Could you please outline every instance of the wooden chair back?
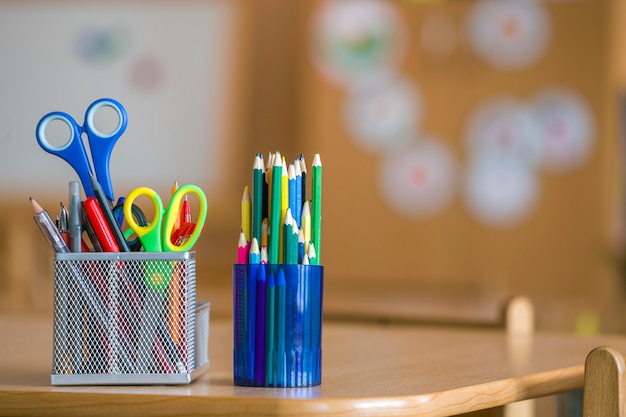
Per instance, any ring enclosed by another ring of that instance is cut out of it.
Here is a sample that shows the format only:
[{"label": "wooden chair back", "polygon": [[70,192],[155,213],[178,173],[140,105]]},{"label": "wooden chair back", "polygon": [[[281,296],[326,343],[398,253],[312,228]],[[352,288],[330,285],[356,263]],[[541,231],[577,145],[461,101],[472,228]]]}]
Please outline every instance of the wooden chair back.
[{"label": "wooden chair back", "polygon": [[586,359],[585,368],[583,399],[583,417],[622,417],[626,416],[624,408],[624,376],[625,364],[623,355],[619,352],[609,347],[604,346],[596,348],[589,353]]}]

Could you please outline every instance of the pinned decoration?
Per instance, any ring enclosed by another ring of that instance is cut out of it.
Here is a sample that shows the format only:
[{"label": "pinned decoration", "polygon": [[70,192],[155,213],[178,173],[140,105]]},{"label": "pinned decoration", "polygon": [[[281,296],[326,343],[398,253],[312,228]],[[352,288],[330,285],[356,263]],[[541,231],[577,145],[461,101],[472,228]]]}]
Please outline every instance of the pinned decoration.
[{"label": "pinned decoration", "polygon": [[373,151],[389,151],[408,144],[414,138],[421,116],[421,103],[416,87],[406,80],[396,79],[380,86],[355,92],[348,97],[346,108],[346,121],[352,137],[357,144],[366,150]]},{"label": "pinned decoration", "polygon": [[313,58],[318,69],[330,80],[343,86],[356,88],[383,80],[393,76],[396,64],[404,50],[406,37],[405,30],[396,10],[388,2],[381,0],[344,0],[340,1],[330,1],[320,8],[313,22]]},{"label": "pinned decoration", "polygon": [[594,131],[594,124],[589,107],[583,99],[572,91],[554,89],[539,94],[534,101],[535,114],[544,144],[544,166],[546,170],[554,172],[564,172],[575,168],[582,164],[589,156],[593,147]]},{"label": "pinned decoration", "polygon": [[120,59],[126,52],[130,45],[130,34],[126,27],[101,28],[89,26],[82,29],[75,34],[74,49],[75,53],[81,61],[93,65],[111,63]]},{"label": "pinned decoration", "polygon": [[542,161],[544,150],[544,143],[540,135],[540,129],[534,116],[528,105],[509,98],[499,98],[488,102],[475,111],[470,117],[467,130],[466,142],[469,151],[470,159],[480,158],[481,154],[488,153],[507,158],[518,158],[529,167],[538,167]]},{"label": "pinned decoration", "polygon": [[439,140],[421,139],[409,148],[402,151],[387,155],[382,165],[380,180],[383,195],[388,203],[397,211],[409,217],[423,217],[432,215],[448,204],[454,195],[456,180],[456,165],[451,151]]},{"label": "pinned decoration", "polygon": [[535,174],[521,159],[512,157],[504,158],[500,155],[490,154],[486,154],[472,162],[466,174],[464,191],[466,204],[470,212],[479,220],[487,225],[499,227],[508,227],[518,224],[531,213],[537,202],[539,194],[539,184]]},{"label": "pinned decoration", "polygon": [[475,5],[468,18],[469,41],[475,52],[492,65],[504,69],[519,69],[529,66],[538,60],[547,48],[550,35],[550,19],[541,2],[528,0],[516,0],[502,1],[482,0]]}]

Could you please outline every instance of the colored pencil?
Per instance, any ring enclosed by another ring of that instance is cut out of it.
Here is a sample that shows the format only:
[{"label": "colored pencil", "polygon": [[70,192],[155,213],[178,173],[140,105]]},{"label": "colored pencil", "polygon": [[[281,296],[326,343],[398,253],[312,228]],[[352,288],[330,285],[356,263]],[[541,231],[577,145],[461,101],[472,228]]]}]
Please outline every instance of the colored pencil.
[{"label": "colored pencil", "polygon": [[297,212],[296,195],[296,174],[294,164],[290,164],[288,168],[288,207],[291,211],[291,214],[295,220]]},{"label": "colored pencil", "polygon": [[241,208],[241,229],[245,236],[246,241],[249,242],[251,241],[251,233],[252,211],[252,205],[249,187],[245,185],[242,197]]},{"label": "colored pencil", "polygon": [[300,156],[300,164],[302,172],[302,202],[307,201],[307,196],[306,192],[307,188],[307,168],[304,156],[302,153]]},{"label": "colored pencil", "polygon": [[297,263],[301,263],[305,253],[304,249],[305,245],[304,234],[301,228],[298,231],[297,257]]},{"label": "colored pencil", "polygon": [[249,258],[248,262],[251,264],[259,264],[261,261],[261,255],[259,245],[257,239],[253,236],[252,241],[250,244],[249,254]]},{"label": "colored pencil", "polygon": [[238,245],[238,251],[237,262],[240,264],[244,264],[248,262],[249,253],[249,245],[246,239],[245,233],[242,231],[239,236]]},{"label": "colored pencil", "polygon": [[261,246],[263,246],[267,247],[268,243],[269,223],[268,219],[264,218],[262,222],[261,235]]},{"label": "colored pencil", "polygon": [[286,283],[284,271],[283,269],[279,269],[275,287],[276,299],[276,341],[275,345],[276,357],[276,366],[277,372],[275,381],[277,386],[284,386],[285,384],[286,365],[285,346],[285,339],[286,311]]},{"label": "colored pencil", "polygon": [[264,266],[254,264],[248,266],[247,287],[247,324],[248,326],[246,338],[247,347],[246,364],[246,376],[249,381],[255,380],[255,363],[256,356],[255,352],[256,342],[256,305],[257,301],[256,299],[257,277],[260,272],[259,270],[264,268]]},{"label": "colored pencil", "polygon": [[269,264],[276,264],[279,262],[280,254],[280,236],[281,214],[282,186],[282,159],[279,152],[277,152],[274,157],[275,158],[271,174],[271,186],[270,190],[271,198],[269,225],[269,246],[268,244],[269,260]]},{"label": "colored pencil", "polygon": [[271,386],[274,381],[273,375],[274,365],[275,324],[275,312],[276,308],[275,297],[275,279],[274,274],[270,272],[267,279],[266,286],[266,301],[265,305],[266,309],[265,320],[265,338],[266,384]]},{"label": "colored pencil", "polygon": [[265,321],[266,309],[265,305],[266,301],[266,266],[261,265],[258,269],[258,273],[256,283],[256,303],[255,326],[255,360],[254,364],[255,370],[255,383],[260,384],[265,384],[266,369],[265,366],[266,363],[265,358]]},{"label": "colored pencil", "polygon": [[314,242],[310,241],[309,244],[308,249],[306,254],[308,261],[310,265],[319,265]]},{"label": "colored pencil", "polygon": [[292,216],[290,208],[288,209],[283,223],[284,249],[284,264],[297,264],[297,237],[298,239],[297,230],[297,225],[295,225],[295,221]]},{"label": "colored pencil", "polygon": [[303,204],[302,195],[302,169],[299,160],[296,160],[294,164],[295,186],[294,194],[295,194],[294,198],[295,202],[294,201],[295,210],[294,217],[299,229],[301,226],[301,220]]},{"label": "colored pencil", "polygon": [[257,154],[254,160],[253,169],[253,179],[252,212],[252,237],[257,239],[259,242],[261,239],[261,230],[263,218],[263,201],[264,197],[263,193],[264,183],[264,168],[261,154]]},{"label": "colored pencil", "polygon": [[307,253],[309,244],[311,240],[311,219],[310,206],[310,202],[306,201],[304,204],[302,212],[301,224],[301,228],[303,232],[304,242],[304,253]]},{"label": "colored pencil", "polygon": [[[281,178],[281,203],[280,220],[282,226],[287,209],[289,208],[289,199],[288,176],[288,171],[284,157],[282,157],[282,161],[281,170],[282,173]],[[281,233],[279,233],[279,256],[278,263],[284,263],[284,241],[283,243],[284,235]]]},{"label": "colored pencil", "polygon": [[312,204],[311,211],[311,240],[314,242],[315,246],[318,264],[321,260],[321,237],[322,207],[322,166],[321,159],[319,154],[315,154],[312,165],[312,183],[311,188],[312,192],[311,203]]}]

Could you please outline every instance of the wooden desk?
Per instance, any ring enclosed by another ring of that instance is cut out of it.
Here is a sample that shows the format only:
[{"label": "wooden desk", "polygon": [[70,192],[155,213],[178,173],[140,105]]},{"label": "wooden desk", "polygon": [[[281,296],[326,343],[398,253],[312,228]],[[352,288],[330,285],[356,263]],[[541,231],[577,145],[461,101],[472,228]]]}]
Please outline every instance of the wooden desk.
[{"label": "wooden desk", "polygon": [[0,415],[81,416],[90,415],[113,416],[184,415],[222,416],[226,415],[281,416],[331,415],[339,416],[405,416],[414,415],[445,416],[493,407],[519,400],[557,393],[583,387],[584,357],[596,345],[610,345],[626,353],[626,337],[610,336],[583,338],[562,334],[538,334],[530,339],[507,339],[503,331],[428,327],[359,325],[325,323],[323,331],[324,360],[322,386],[303,389],[269,389],[234,387],[232,380],[232,334],[230,321],[211,322],[210,349],[211,369],[192,384],[183,386],[110,387],[104,386],[50,387],[52,319],[0,318]]}]

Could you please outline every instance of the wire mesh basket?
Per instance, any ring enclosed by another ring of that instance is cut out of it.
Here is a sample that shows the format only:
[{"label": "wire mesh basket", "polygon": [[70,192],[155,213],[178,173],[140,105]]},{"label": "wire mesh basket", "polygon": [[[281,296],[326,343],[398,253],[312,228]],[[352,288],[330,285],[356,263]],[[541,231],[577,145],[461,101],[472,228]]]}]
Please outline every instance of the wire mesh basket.
[{"label": "wire mesh basket", "polygon": [[[195,252],[133,252],[129,253],[55,253],[54,272],[54,308],[52,385],[110,384],[183,384],[191,381],[208,366],[208,358],[206,354],[197,355],[195,351],[198,341],[205,349],[207,344],[203,339],[208,338],[207,304],[202,305],[203,315],[201,322],[206,328],[196,329],[196,285]],[[196,363],[196,358],[201,358],[202,363]]]}]

